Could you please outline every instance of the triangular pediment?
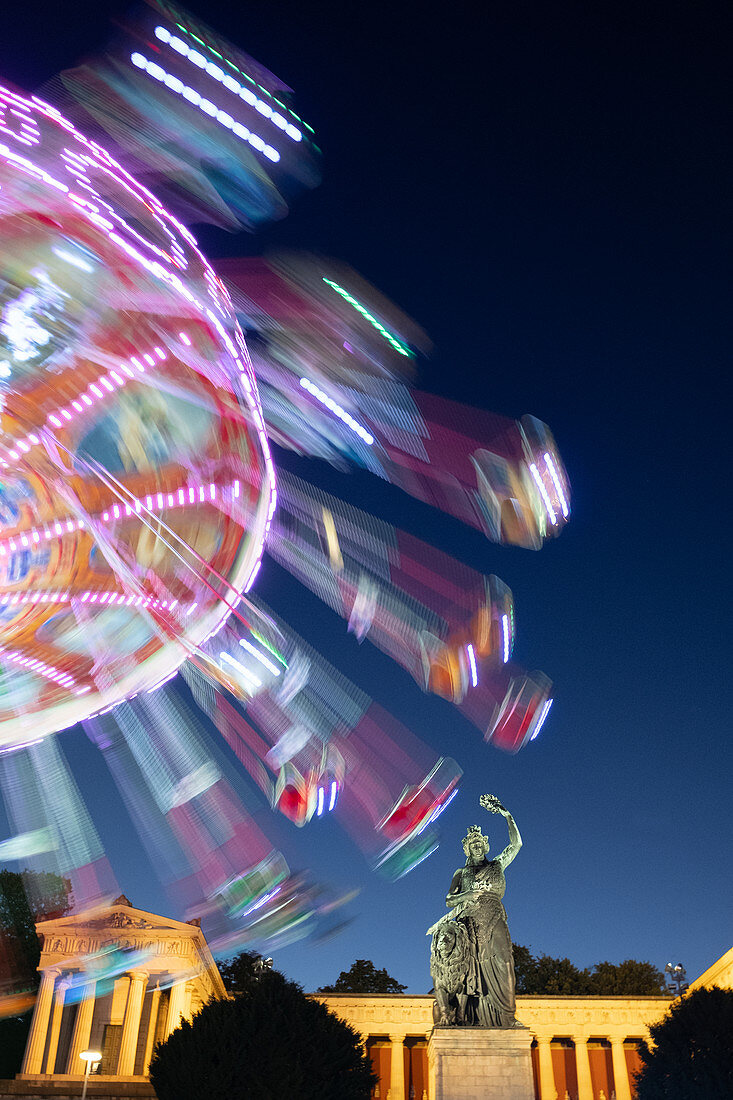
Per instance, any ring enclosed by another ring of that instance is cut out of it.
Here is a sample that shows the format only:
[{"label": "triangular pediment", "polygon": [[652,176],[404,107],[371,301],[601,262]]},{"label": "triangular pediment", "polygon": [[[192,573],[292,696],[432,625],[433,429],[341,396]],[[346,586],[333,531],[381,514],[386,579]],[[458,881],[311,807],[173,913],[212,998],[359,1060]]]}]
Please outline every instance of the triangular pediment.
[{"label": "triangular pediment", "polygon": [[218,969],[208,946],[199,921],[180,921],[136,908],[122,895],[111,904],[69,914],[59,918],[38,922],[36,928],[43,941],[41,966],[63,966],[65,960],[97,951],[105,945],[115,944],[123,949],[153,951],[143,964],[151,973],[192,968],[191,973],[198,974],[208,995],[225,996],[225,989]]},{"label": "triangular pediment", "polygon": [[108,929],[114,931],[124,930],[131,931],[171,932],[196,938],[201,936],[200,927],[196,924],[165,917],[136,908],[122,895],[111,904],[77,912],[71,913],[61,917],[39,922],[36,926],[38,932],[47,934],[53,931],[67,931],[74,929],[96,932]]}]

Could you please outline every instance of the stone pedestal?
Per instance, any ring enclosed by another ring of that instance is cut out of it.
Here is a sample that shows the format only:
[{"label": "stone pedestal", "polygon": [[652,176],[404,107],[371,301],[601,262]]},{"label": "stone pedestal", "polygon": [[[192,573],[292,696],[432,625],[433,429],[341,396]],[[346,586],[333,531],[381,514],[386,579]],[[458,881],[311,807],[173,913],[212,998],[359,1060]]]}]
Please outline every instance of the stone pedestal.
[{"label": "stone pedestal", "polygon": [[527,1028],[493,1029],[458,1027],[435,1027],[430,1036],[428,1046],[431,1086],[431,1100],[534,1100],[534,1088],[530,1048],[533,1035]]}]

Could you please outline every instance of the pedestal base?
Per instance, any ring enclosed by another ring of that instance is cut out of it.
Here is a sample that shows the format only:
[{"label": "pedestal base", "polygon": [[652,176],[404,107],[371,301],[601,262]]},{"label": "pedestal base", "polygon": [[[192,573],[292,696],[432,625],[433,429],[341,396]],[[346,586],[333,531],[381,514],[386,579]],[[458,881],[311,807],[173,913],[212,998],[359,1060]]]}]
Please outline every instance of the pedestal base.
[{"label": "pedestal base", "polygon": [[437,1027],[432,1030],[428,1045],[432,1100],[534,1100],[534,1089],[530,1047],[533,1038],[527,1028],[495,1029],[457,1027]]}]

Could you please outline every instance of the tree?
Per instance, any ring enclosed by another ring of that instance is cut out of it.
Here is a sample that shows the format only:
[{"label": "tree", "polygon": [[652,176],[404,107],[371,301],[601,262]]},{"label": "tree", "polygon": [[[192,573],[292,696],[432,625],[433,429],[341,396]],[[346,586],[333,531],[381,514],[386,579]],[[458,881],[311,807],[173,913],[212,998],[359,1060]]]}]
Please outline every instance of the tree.
[{"label": "tree", "polygon": [[515,964],[516,990],[520,994],[539,994],[554,995],[563,994],[582,995],[590,992],[591,977],[589,969],[581,970],[567,958],[557,958],[544,954],[534,956],[528,948],[514,943],[513,948]]},{"label": "tree", "polygon": [[698,989],[674,1002],[661,1021],[649,1028],[654,1047],[643,1041],[638,1051],[643,1065],[636,1078],[637,1100],[729,1100],[733,1093],[733,1047],[730,1042],[733,1031],[733,990],[713,987],[709,989]]},{"label": "tree", "polygon": [[37,968],[40,958],[40,947],[35,926],[37,922],[61,916],[69,910],[73,904],[70,881],[50,872],[34,872],[27,870],[20,873],[2,869],[0,873],[0,936],[19,988],[37,988],[38,982]]},{"label": "tree", "polygon": [[[73,904],[70,882],[53,873],[25,871],[20,873],[2,869],[0,873],[0,998],[5,994],[14,995],[20,993],[35,994],[39,980],[37,969],[40,959],[40,946],[35,926],[38,921],[55,918],[69,911]],[[30,1025],[31,1012],[0,1020],[0,1078],[11,1078],[19,1071]]]},{"label": "tree", "polygon": [[602,961],[594,966],[591,979],[591,992],[604,995],[614,995],[639,996],[664,994],[667,990],[664,974],[650,962],[629,959],[617,964]]},{"label": "tree", "polygon": [[370,1059],[360,1045],[360,1036],[320,1003],[305,996],[301,988],[278,973],[265,970],[252,987],[225,1000],[211,1000],[192,1020],[175,1029],[164,1043],[157,1045],[150,1067],[150,1078],[159,1100],[227,1100],[231,1097],[246,1097],[250,1100],[275,1100],[282,1097],[296,1097],[300,1100],[367,1100],[376,1078],[371,1071]]},{"label": "tree", "polygon": [[218,968],[227,991],[234,994],[249,993],[255,988],[259,975],[255,965],[262,959],[260,955],[252,952],[242,951],[235,957],[218,965]]},{"label": "tree", "polygon": [[324,993],[347,993],[364,994],[387,993],[403,993],[407,987],[389,975],[386,969],[376,969],[371,960],[357,959],[348,971],[342,971],[333,985],[321,987],[317,992]]},{"label": "tree", "polygon": [[556,995],[560,994],[583,995],[616,995],[637,996],[663,994],[666,990],[664,975],[650,963],[633,960],[626,960],[619,964],[601,962],[590,968],[580,969],[567,958],[556,958],[543,954],[534,957],[528,947],[513,945],[517,993],[524,994]]},{"label": "tree", "polygon": [[513,944],[513,950],[516,986],[516,993],[521,994],[527,994],[531,992],[535,983],[536,961],[527,947],[517,944]]}]

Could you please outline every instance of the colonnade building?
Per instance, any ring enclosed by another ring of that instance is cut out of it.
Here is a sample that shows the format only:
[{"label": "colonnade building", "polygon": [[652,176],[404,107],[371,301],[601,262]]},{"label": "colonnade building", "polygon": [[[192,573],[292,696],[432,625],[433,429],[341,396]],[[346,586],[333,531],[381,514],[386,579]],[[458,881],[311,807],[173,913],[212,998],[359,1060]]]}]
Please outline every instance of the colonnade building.
[{"label": "colonnade building", "polygon": [[[58,1086],[66,1084],[76,1094],[86,1066],[80,1053],[96,1049],[103,1056],[93,1083],[145,1084],[153,1047],[212,997],[226,997],[225,987],[198,922],[181,922],[136,909],[123,894],[108,907],[40,922],[36,926],[41,941],[40,984],[21,1071],[9,1093],[43,1095],[40,1086],[50,1086],[50,1094],[58,1094]],[[154,1095],[148,1084],[142,1094]]]},{"label": "colonnade building", "polygon": [[[535,1100],[634,1100],[634,1075],[641,1065],[637,1050],[642,1039],[649,1037],[649,1026],[661,1020],[671,1003],[670,996],[609,997],[597,996],[519,996],[517,1000],[516,1017],[532,1034],[532,1060]],[[433,1025],[431,996],[326,994],[317,997],[363,1036],[379,1081],[373,1093],[374,1100],[432,1100],[434,1094],[429,1038]],[[714,986],[733,989],[733,947],[690,985],[691,989]]]},{"label": "colonnade building", "polygon": [[[85,1065],[80,1056],[87,1048],[101,1052],[101,1062],[89,1084],[89,1097],[155,1097],[147,1073],[154,1046],[211,998],[228,996],[199,924],[177,921],[134,908],[123,895],[109,907],[38,923],[37,929],[42,941],[40,966],[41,978],[21,1073],[13,1082],[0,1082],[0,1097],[79,1095]],[[670,997],[518,996],[517,1017],[531,1032],[535,1100],[633,1100],[633,1075],[639,1064],[638,1045],[669,1007]],[[378,1078],[372,1100],[434,1100],[429,1039],[432,1028],[432,996],[327,994],[314,996],[361,1034]],[[692,984],[692,988],[715,985],[733,988],[733,947]]]}]

